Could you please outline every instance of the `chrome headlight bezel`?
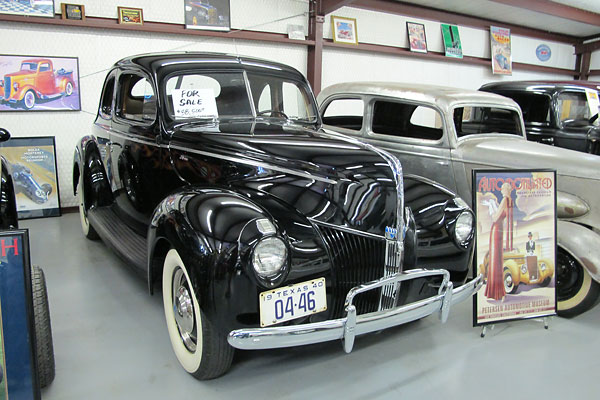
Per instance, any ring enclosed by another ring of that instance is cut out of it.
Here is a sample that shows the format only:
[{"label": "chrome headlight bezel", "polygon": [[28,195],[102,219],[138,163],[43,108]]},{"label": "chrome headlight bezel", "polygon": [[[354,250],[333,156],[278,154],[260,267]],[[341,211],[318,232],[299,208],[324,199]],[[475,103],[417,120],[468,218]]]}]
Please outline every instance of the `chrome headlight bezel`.
[{"label": "chrome headlight bezel", "polygon": [[543,262],[541,263],[540,264],[540,269],[542,272],[546,271],[547,267],[545,263]]},{"label": "chrome headlight bezel", "polygon": [[525,264],[522,264],[520,268],[521,275],[522,273],[523,275],[527,273],[528,272],[527,267]]},{"label": "chrome headlight bezel", "polygon": [[254,246],[251,254],[250,261],[253,269],[258,279],[271,283],[278,280],[286,269],[288,262],[288,256],[289,252],[286,244],[284,240],[277,236],[266,236],[258,240]]},{"label": "chrome headlight bezel", "polygon": [[455,241],[458,246],[465,248],[469,245],[473,238],[474,234],[474,218],[473,213],[469,210],[463,210],[454,221],[452,232]]}]

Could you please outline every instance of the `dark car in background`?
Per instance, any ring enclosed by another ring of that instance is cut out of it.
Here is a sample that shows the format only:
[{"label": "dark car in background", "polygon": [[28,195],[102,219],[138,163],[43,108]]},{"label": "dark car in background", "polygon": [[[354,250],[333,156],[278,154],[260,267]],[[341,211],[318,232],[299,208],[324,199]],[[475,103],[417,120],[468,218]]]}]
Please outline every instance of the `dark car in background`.
[{"label": "dark car in background", "polygon": [[586,93],[586,87],[596,90],[598,86],[589,81],[579,85],[576,80],[571,83],[565,82],[523,81],[508,81],[487,84],[482,86],[480,90],[499,94],[510,98],[517,102],[522,110],[528,140],[544,143],[583,152],[600,155],[600,129],[597,109],[591,111]]},{"label": "dark car in background", "polygon": [[304,76],[292,67],[257,59],[209,53],[163,53],[128,57],[116,63],[106,77],[97,117],[89,134],[80,140],[74,153],[74,191],[79,195],[82,230],[89,239],[100,238],[147,279],[150,292],[161,285],[167,328],[173,350],[184,369],[198,379],[213,379],[229,370],[235,349],[263,349],[293,346],[342,339],[345,351],[352,351],[355,336],[425,317],[437,311],[445,321],[451,304],[468,298],[481,286],[481,277],[465,283],[473,251],[473,215],[466,203],[444,188],[423,178],[404,178],[398,158],[349,137],[323,132],[314,96]]}]

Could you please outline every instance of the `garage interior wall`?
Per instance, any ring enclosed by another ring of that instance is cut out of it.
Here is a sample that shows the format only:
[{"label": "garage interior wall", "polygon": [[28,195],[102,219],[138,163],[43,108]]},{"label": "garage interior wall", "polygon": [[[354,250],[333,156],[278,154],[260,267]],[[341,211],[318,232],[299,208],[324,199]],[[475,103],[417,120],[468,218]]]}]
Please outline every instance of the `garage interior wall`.
[{"label": "garage interior wall", "polygon": [[[19,23],[3,23],[0,27],[0,54],[78,57],[82,112],[9,112],[0,114],[0,125],[10,131],[13,136],[56,136],[61,207],[77,206],[77,201],[72,192],[72,157],[76,141],[90,132],[90,127],[95,117],[101,89],[107,71],[118,59],[135,54],[159,51],[209,51],[234,53],[267,59],[291,65],[306,75],[307,69],[307,47],[303,45],[271,43],[206,37],[165,34]],[[323,88],[336,82],[363,80],[390,80],[437,84],[472,89],[476,89],[484,83],[504,79],[571,79],[564,75],[514,70],[511,77],[493,76],[490,68],[458,62],[435,61],[413,57],[400,57],[356,50],[350,46],[346,49],[325,47],[323,53]],[[287,33],[288,24],[302,25],[307,33],[309,0],[231,0],[231,28],[279,33]],[[439,22],[424,20],[346,7],[332,13],[357,19],[359,41],[390,46],[407,47],[406,20],[425,24],[429,50],[442,52],[443,48]],[[119,0],[80,0],[76,3],[85,5],[86,16],[117,18],[117,6],[138,7],[143,8],[145,21],[184,23],[184,1],[144,0],[123,2]],[[569,69],[575,69],[574,49],[571,45],[512,35],[513,61]],[[489,58],[489,31],[459,26],[464,55]],[[543,42],[553,50],[551,60],[544,64],[535,58],[535,48]],[[330,15],[325,17],[324,38],[331,38]],[[600,58],[596,52],[592,57],[592,69],[600,67]],[[60,1],[55,0],[55,11],[60,13]]]}]

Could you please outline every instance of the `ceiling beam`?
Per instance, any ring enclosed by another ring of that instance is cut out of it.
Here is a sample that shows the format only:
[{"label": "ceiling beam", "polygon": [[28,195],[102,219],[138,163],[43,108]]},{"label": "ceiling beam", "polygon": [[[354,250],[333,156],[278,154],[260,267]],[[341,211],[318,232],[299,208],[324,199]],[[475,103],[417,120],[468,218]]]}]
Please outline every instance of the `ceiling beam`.
[{"label": "ceiling beam", "polygon": [[600,14],[548,0],[489,0],[493,2],[528,10],[570,20],[597,26],[600,26]]},{"label": "ceiling beam", "polygon": [[354,2],[356,0],[322,0],[318,3],[320,3],[319,10],[319,14],[321,15],[325,15],[330,13],[342,7]]},{"label": "ceiling beam", "polygon": [[511,34],[526,36],[565,43],[575,44],[580,42],[580,38],[576,36],[550,32],[546,31],[508,23],[480,18],[464,14],[450,12],[428,7],[421,6],[414,4],[388,0],[355,0],[352,5],[353,7],[375,11],[383,12],[441,22],[482,29],[489,29],[490,25],[501,26],[511,29]]},{"label": "ceiling beam", "polygon": [[586,53],[590,53],[600,49],[600,40],[593,41],[593,42],[577,44],[575,47],[575,53],[577,54]]}]

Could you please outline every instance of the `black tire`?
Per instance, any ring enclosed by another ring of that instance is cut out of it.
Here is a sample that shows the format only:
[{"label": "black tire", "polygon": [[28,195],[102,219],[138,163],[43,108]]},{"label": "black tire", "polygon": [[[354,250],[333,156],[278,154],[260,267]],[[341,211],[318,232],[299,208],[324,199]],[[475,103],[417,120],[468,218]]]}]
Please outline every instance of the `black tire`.
[{"label": "black tire", "polygon": [[87,217],[87,208],[85,202],[85,188],[83,174],[80,177],[78,188],[79,208],[80,220],[82,228],[82,231],[85,237],[90,240],[98,240],[99,236],[94,228],[89,221]]},{"label": "black tire", "polygon": [[46,191],[47,196],[51,196],[50,195],[52,192],[52,185],[48,184],[49,183],[45,183],[41,185],[42,191],[43,189],[45,193]]},{"label": "black tire", "polygon": [[52,335],[48,299],[44,273],[40,267],[34,265],[32,268],[32,287],[35,327],[35,337],[36,359],[37,371],[39,382],[41,387],[45,387],[53,381],[55,376],[55,364]]},{"label": "black tire", "polygon": [[600,284],[592,279],[590,275],[575,258],[563,249],[559,247],[557,257],[556,281],[557,301],[557,315],[568,318],[574,317],[592,308],[600,299]]},{"label": "black tire", "polygon": [[511,274],[509,270],[505,269],[503,275],[503,282],[506,294],[514,294],[518,291],[519,284],[514,284],[514,282]]},{"label": "black tire", "polygon": [[541,283],[538,284],[542,287],[547,287],[549,284],[551,280],[551,277],[549,277],[545,278]]},{"label": "black tire", "polygon": [[184,264],[176,250],[170,249],[165,259],[163,269],[163,301],[166,321],[169,335],[173,349],[180,363],[186,371],[199,380],[207,380],[216,378],[226,373],[230,368],[235,350],[227,342],[225,335],[220,335],[211,322],[200,308],[194,291],[190,285],[190,280]]}]

